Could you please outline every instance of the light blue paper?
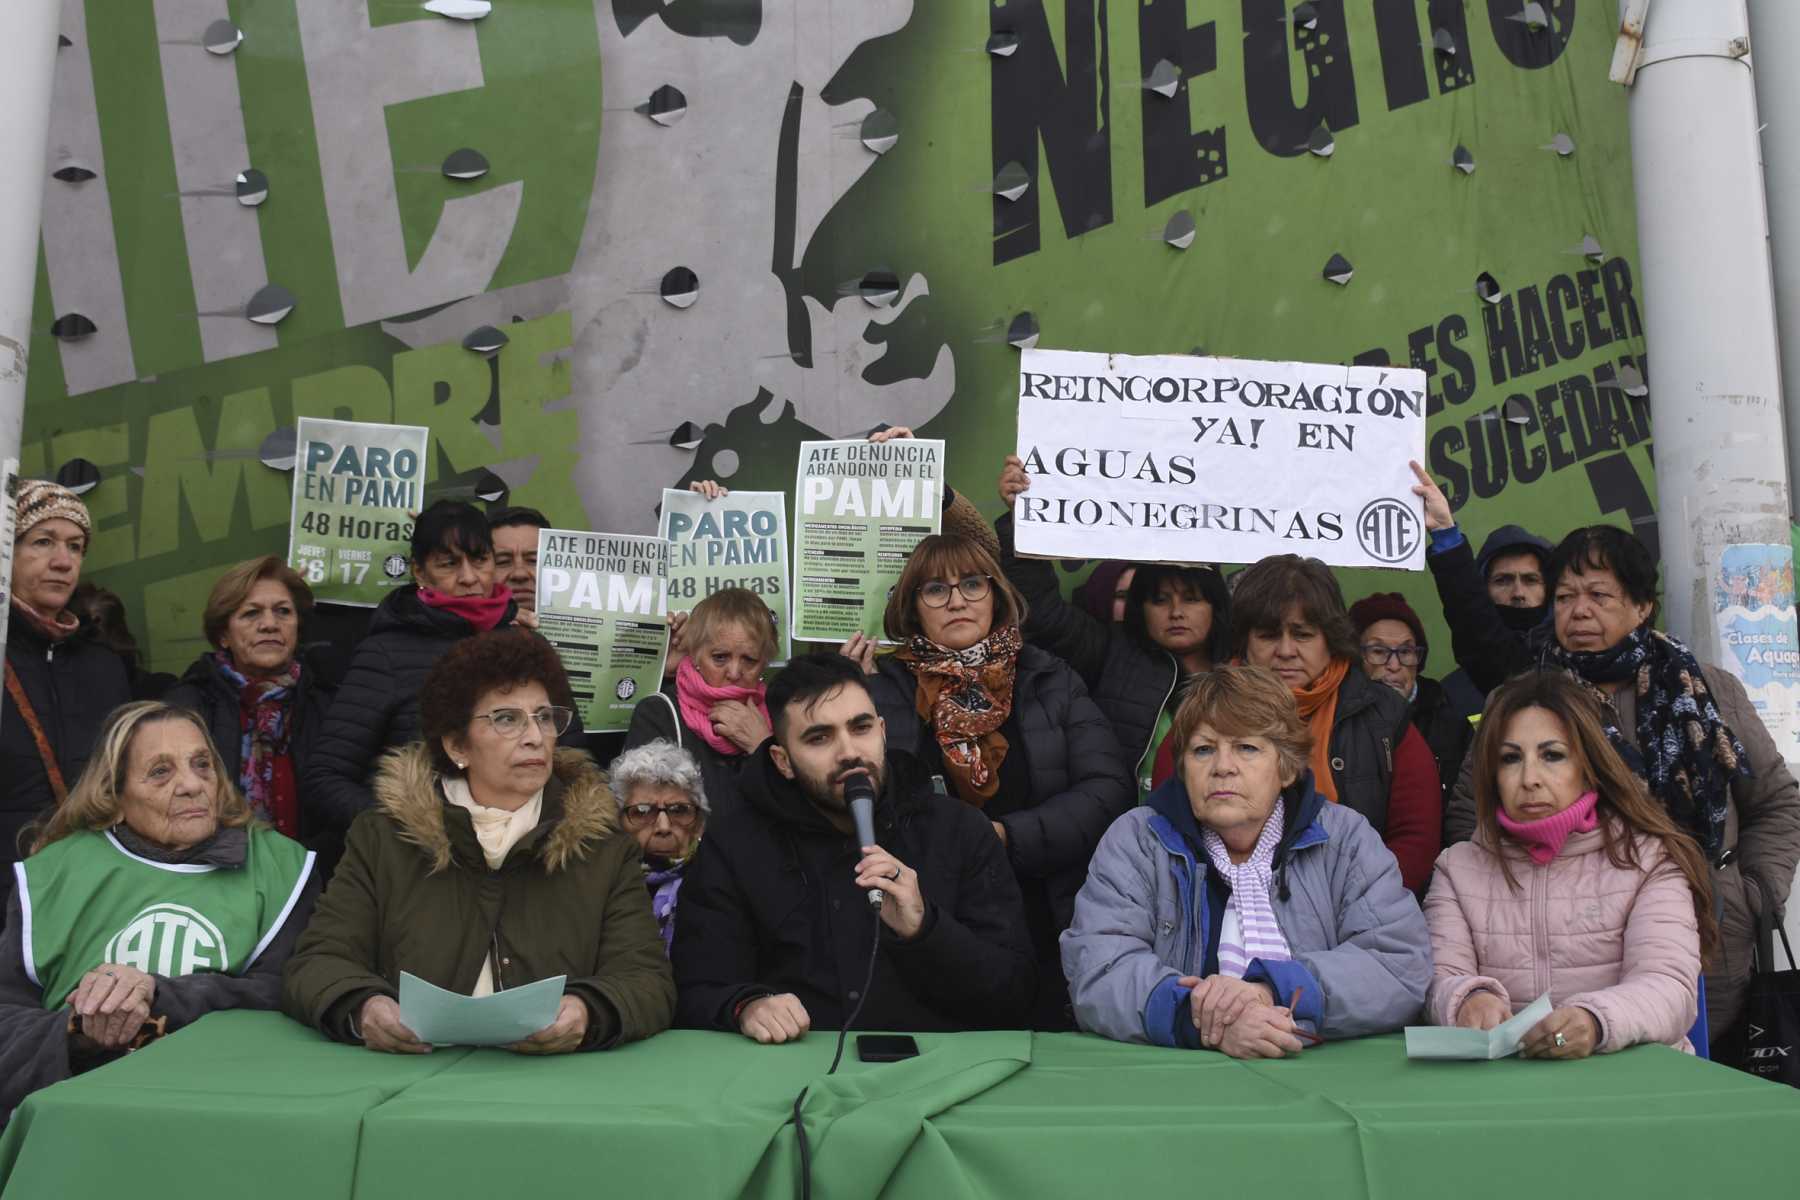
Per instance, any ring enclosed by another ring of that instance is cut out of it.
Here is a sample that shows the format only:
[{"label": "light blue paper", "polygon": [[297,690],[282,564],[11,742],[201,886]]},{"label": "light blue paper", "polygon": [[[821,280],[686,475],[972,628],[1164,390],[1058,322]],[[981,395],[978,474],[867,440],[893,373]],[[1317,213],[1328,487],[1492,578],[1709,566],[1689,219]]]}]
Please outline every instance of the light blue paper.
[{"label": "light blue paper", "polygon": [[1525,1009],[1493,1029],[1485,1031],[1460,1027],[1410,1026],[1405,1028],[1406,1050],[1408,1059],[1456,1060],[1494,1060],[1517,1053],[1523,1038],[1532,1028],[1553,1010],[1547,991]]},{"label": "light blue paper", "polygon": [[399,988],[400,1020],[422,1041],[436,1045],[499,1046],[514,1044],[549,1026],[556,1018],[565,989],[566,976],[558,976],[477,998],[443,989],[402,971]]}]

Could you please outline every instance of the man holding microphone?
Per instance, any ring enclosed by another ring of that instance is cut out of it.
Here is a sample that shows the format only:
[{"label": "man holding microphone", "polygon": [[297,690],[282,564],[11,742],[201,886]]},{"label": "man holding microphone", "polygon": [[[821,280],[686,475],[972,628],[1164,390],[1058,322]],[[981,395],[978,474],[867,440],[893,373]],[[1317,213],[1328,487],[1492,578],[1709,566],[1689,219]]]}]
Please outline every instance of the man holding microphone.
[{"label": "man holding microphone", "polygon": [[[813,1027],[838,1029],[854,1014],[855,1028],[911,1032],[1028,1026],[1036,973],[1020,894],[1002,844],[980,811],[944,794],[912,756],[886,748],[885,729],[856,665],[836,652],[798,656],[769,686],[766,696],[774,733],[740,775],[740,803],[717,815],[689,868],[671,957],[678,988],[677,1026],[738,1031],[763,1044],[794,1040]],[[857,808],[869,826],[858,831]]]}]

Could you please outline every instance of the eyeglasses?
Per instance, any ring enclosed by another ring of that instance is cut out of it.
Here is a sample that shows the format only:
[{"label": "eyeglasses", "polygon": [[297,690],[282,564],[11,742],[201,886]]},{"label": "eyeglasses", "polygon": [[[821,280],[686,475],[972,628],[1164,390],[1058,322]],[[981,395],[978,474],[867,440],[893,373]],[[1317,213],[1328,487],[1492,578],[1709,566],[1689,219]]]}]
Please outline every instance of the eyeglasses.
[{"label": "eyeglasses", "polygon": [[667,817],[671,825],[683,828],[690,826],[695,820],[699,810],[696,804],[685,802],[663,805],[640,803],[623,806],[622,811],[626,824],[633,826],[641,826],[655,824],[659,814]]},{"label": "eyeglasses", "polygon": [[1361,649],[1365,662],[1372,667],[1382,667],[1396,659],[1404,666],[1416,666],[1421,663],[1425,652],[1425,647],[1409,643],[1398,646],[1389,646],[1371,643],[1362,645]]},{"label": "eyeglasses", "polygon": [[918,598],[928,607],[939,608],[947,606],[953,590],[958,591],[967,602],[977,602],[989,595],[991,588],[991,578],[984,574],[966,576],[957,581],[954,586],[939,580],[928,581],[918,589]]},{"label": "eyeglasses", "polygon": [[571,709],[559,706],[545,706],[529,714],[523,708],[509,707],[497,708],[487,713],[474,714],[477,719],[488,719],[495,732],[505,738],[516,739],[523,735],[528,717],[535,720],[539,729],[548,735],[560,735],[568,729],[572,721],[573,713]]}]

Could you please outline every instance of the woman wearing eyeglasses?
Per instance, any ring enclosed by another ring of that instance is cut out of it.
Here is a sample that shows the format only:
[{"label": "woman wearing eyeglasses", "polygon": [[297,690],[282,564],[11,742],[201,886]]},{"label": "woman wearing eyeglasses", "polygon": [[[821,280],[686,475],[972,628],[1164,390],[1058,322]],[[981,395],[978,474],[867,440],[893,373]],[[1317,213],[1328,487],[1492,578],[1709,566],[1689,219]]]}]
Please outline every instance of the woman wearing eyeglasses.
[{"label": "woman wearing eyeglasses", "polygon": [[419,702],[424,739],[385,757],[375,780],[376,805],[353,822],[343,859],[285,973],[283,1008],[333,1038],[385,1052],[424,1053],[430,1051],[401,1020],[396,996],[402,971],[443,988],[477,997],[559,975],[567,977],[565,995],[552,1023],[509,1049],[540,1054],[607,1048],[666,1029],[673,1016],[674,986],[641,875],[637,842],[619,828],[618,811],[604,777],[583,753],[557,749],[557,736],[571,727],[572,703],[567,676],[550,644],[528,632],[505,629],[465,639],[449,650],[426,677]]},{"label": "woman wearing eyeglasses", "polygon": [[1473,726],[1456,708],[1439,682],[1422,676],[1428,648],[1421,620],[1400,593],[1375,593],[1350,606],[1349,615],[1356,630],[1364,671],[1373,679],[1394,689],[1407,701],[1409,721],[1425,741],[1438,767],[1441,800],[1446,806],[1472,738]]},{"label": "woman wearing eyeglasses", "polygon": [[710,808],[702,782],[700,766],[685,749],[658,738],[626,751],[613,761],[607,775],[625,827],[635,838],[643,854],[644,879],[666,950],[672,942],[677,902],[685,868],[701,839]]},{"label": "woman wearing eyeglasses", "polygon": [[1039,992],[1034,1013],[1036,1027],[1049,1030],[1073,1027],[1056,939],[1072,918],[1075,897],[1086,877],[1088,860],[1112,821],[1131,807],[1135,795],[1113,728],[1092,700],[1078,675],[1058,657],[1021,641],[1026,604],[988,551],[966,536],[934,535],[918,543],[890,597],[884,617],[885,634],[901,648],[876,662],[868,688],[886,725],[887,746],[913,755],[944,780],[947,792],[982,810],[1005,847],[1024,896],[1026,915],[1039,966]]}]

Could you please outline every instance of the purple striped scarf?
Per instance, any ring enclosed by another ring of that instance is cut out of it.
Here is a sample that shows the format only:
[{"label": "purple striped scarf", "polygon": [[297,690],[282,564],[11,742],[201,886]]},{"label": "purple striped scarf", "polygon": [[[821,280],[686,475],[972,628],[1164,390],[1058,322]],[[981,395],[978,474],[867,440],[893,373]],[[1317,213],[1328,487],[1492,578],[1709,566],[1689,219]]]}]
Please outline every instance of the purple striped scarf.
[{"label": "purple striped scarf", "polygon": [[1226,911],[1237,914],[1238,934],[1236,941],[1222,939],[1218,951],[1219,973],[1241,979],[1253,960],[1288,961],[1291,956],[1272,909],[1270,894],[1273,860],[1284,825],[1284,803],[1279,796],[1247,861],[1233,864],[1221,838],[1210,829],[1202,829],[1203,844],[1211,866],[1232,889]]}]

